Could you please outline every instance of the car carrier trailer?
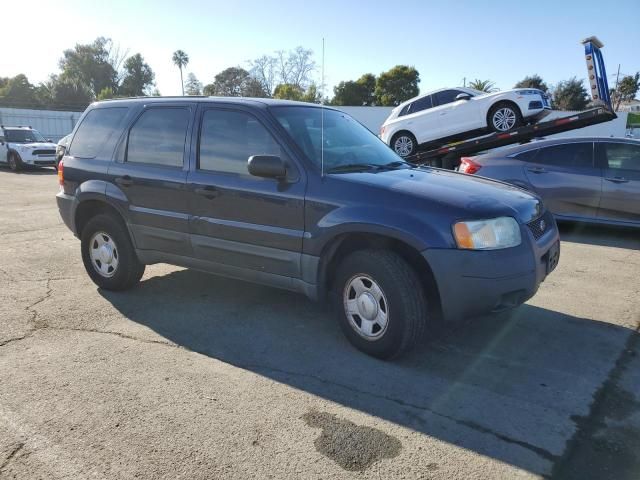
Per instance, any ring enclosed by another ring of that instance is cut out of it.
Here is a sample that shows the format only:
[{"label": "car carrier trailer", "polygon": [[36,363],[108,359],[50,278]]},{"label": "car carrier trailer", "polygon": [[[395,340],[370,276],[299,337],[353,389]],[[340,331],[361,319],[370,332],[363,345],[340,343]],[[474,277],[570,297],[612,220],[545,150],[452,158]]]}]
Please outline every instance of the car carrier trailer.
[{"label": "car carrier trailer", "polygon": [[459,165],[461,156],[466,156],[509,145],[529,142],[534,139],[610,121],[618,117],[613,111],[606,75],[606,71],[601,50],[603,44],[595,37],[590,37],[582,41],[585,48],[585,56],[589,81],[594,108],[568,116],[534,124],[523,126],[508,132],[495,133],[459,142],[449,143],[429,150],[421,151],[405,159],[412,163],[452,169]]}]

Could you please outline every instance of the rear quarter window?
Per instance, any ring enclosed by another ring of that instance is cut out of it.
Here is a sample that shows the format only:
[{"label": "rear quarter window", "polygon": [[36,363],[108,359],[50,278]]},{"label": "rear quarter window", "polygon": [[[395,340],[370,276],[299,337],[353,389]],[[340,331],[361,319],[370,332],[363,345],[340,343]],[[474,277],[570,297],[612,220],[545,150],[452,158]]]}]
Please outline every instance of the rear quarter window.
[{"label": "rear quarter window", "polygon": [[514,155],[513,154],[513,158],[524,161],[533,161],[538,151],[538,149],[531,149],[533,150],[529,150],[518,153]]},{"label": "rear quarter window", "polygon": [[95,158],[107,143],[115,144],[117,138],[116,131],[118,126],[126,114],[128,109],[127,107],[114,107],[110,108],[96,108],[87,113],[75,134],[69,149],[70,155],[82,158]]}]

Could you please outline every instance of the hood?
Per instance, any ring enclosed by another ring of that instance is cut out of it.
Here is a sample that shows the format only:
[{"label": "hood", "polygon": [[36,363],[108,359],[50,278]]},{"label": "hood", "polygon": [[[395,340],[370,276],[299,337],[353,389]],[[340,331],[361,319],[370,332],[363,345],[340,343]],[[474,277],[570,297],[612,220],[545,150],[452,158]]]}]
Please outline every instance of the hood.
[{"label": "hood", "polygon": [[53,149],[55,150],[57,146],[55,143],[45,142],[32,142],[28,143],[17,143],[11,144],[18,148],[25,147],[27,147],[31,149]]},{"label": "hood", "polygon": [[493,218],[503,216],[512,216],[522,223],[527,223],[539,216],[543,210],[542,202],[537,196],[517,187],[501,182],[485,178],[439,169],[426,167],[377,172],[364,172],[339,174],[344,180],[368,185],[404,196],[404,203],[410,196],[408,205],[431,209],[435,207],[444,212],[448,211],[456,220],[468,220]]}]

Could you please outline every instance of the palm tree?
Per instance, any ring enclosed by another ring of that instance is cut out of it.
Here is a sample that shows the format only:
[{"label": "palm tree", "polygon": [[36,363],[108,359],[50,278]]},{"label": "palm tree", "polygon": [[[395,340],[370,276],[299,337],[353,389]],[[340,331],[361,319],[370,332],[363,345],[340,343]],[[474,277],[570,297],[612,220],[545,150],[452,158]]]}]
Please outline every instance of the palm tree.
[{"label": "palm tree", "polygon": [[188,65],[189,59],[188,55],[184,51],[180,50],[176,50],[173,54],[172,58],[173,62],[180,70],[182,93],[184,97],[184,86],[182,69]]},{"label": "palm tree", "polygon": [[489,80],[482,80],[476,79],[469,83],[469,87],[483,92],[490,93],[495,92],[498,90],[495,86],[495,83]]}]

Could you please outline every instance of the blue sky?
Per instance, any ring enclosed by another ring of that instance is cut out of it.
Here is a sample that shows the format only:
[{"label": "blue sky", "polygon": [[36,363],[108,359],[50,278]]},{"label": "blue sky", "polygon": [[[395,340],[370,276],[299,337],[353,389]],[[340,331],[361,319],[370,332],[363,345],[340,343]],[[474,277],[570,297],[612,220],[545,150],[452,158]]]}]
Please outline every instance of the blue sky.
[{"label": "blue sky", "polygon": [[609,75],[615,73],[619,62],[623,73],[632,73],[640,69],[640,0],[619,0],[608,2],[562,0],[529,2],[497,1],[372,1],[326,0],[321,2],[252,0],[155,2],[110,0],[101,2],[68,0],[49,2],[33,0],[27,3],[12,1],[3,6],[3,37],[16,40],[5,44],[0,65],[0,77],[25,73],[32,82],[39,82],[58,69],[58,61],[64,49],[103,36],[110,37],[130,53],[140,52],[156,73],[157,86],[165,96],[180,93],[179,73],[171,62],[172,52],[179,48],[187,52],[191,60],[187,68],[205,84],[226,67],[240,65],[263,54],[300,45],[314,50],[319,65],[322,39],[326,39],[325,79],[329,89],[341,80],[355,79],[364,73],[378,74],[397,64],[411,64],[420,71],[422,91],[461,84],[463,78],[491,79],[503,90],[528,74],[538,73],[550,84],[574,76],[585,77],[585,64],[580,39],[596,34],[605,44],[604,53]]}]

